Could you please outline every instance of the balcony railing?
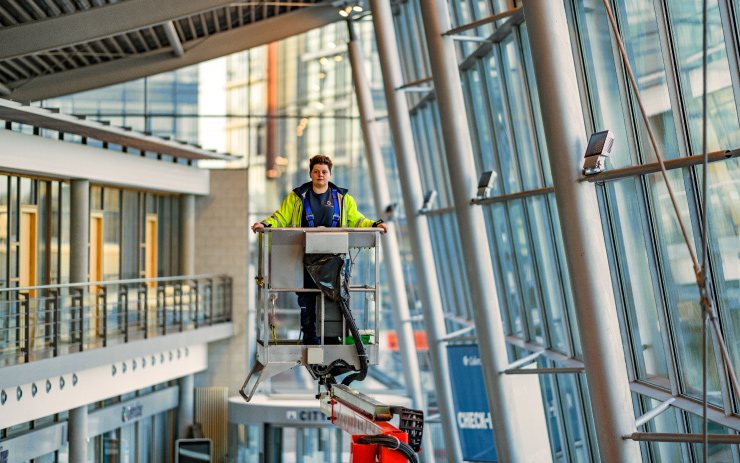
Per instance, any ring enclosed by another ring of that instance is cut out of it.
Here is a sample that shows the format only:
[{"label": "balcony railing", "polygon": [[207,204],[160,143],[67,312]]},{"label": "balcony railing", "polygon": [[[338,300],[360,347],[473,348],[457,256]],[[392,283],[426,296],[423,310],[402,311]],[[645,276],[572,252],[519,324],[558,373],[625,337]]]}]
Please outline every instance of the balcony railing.
[{"label": "balcony railing", "polygon": [[178,332],[230,321],[232,306],[232,279],[224,274],[184,276],[9,288],[0,288],[0,366],[6,366]]}]

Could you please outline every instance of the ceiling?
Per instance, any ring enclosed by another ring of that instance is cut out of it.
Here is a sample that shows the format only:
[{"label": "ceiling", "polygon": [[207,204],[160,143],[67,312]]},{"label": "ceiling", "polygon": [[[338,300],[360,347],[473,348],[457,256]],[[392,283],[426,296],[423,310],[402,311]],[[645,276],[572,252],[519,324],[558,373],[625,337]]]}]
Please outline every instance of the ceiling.
[{"label": "ceiling", "polygon": [[283,39],[343,19],[337,12],[345,0],[258,0],[252,1],[190,0],[0,0],[0,96],[18,101],[36,101],[98,88],[176,69]]}]

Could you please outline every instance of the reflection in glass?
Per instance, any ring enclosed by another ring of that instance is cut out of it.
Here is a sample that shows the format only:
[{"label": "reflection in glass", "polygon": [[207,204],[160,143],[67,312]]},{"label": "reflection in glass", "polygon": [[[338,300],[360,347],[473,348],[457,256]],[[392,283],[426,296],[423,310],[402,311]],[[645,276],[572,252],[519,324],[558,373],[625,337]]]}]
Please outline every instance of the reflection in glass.
[{"label": "reflection in glass", "polygon": [[[698,398],[702,396],[702,321],[699,292],[689,252],[679,227],[675,212],[662,177],[658,174],[647,176],[654,206],[654,216],[661,259],[659,267],[663,274],[665,293],[674,324],[674,337],[679,365],[680,381],[685,392]],[[669,177],[681,214],[682,220],[689,236],[693,236],[684,186],[682,171],[669,171]],[[709,342],[708,379],[709,399],[712,403],[721,404],[721,396],[712,343]]]},{"label": "reflection in glass", "polygon": [[[650,0],[618,0],[616,13],[620,16],[621,34],[630,63],[636,78],[642,100],[661,155],[665,159],[672,159],[678,157],[678,146],[663,60],[663,53],[669,53],[662,50],[657,25],[654,2]],[[652,162],[656,161],[641,115],[635,114],[635,120],[639,121],[640,133],[643,149],[642,157],[644,162]]]},{"label": "reflection in glass", "polygon": [[[727,344],[736,371],[740,371],[740,350],[738,344],[740,337],[740,161],[734,160],[709,164],[708,177],[709,181],[708,204],[709,233],[713,282],[716,289],[717,301]],[[699,178],[703,178],[701,166],[697,171]]]},{"label": "reflection in glass", "polygon": [[560,274],[563,281],[564,294],[569,318],[572,322],[570,325],[570,333],[568,333],[573,344],[573,356],[582,357],[582,351],[575,314],[575,309],[570,281],[570,274],[567,270],[567,266],[564,255],[564,248],[562,232],[555,196],[549,194],[550,217],[552,217],[554,234],[556,245],[556,249],[560,257],[558,264],[561,270]]},{"label": "reflection in glass", "polygon": [[543,294],[544,306],[547,311],[548,330],[550,334],[550,345],[564,353],[568,352],[565,334],[563,299],[560,274],[556,259],[554,245],[549,220],[546,199],[542,197],[533,197],[528,200],[529,219],[533,235],[533,247],[541,282],[541,289]]},{"label": "reflection in glass", "polygon": [[501,203],[495,203],[488,207],[493,227],[489,229],[489,233],[493,233],[495,245],[492,250],[492,255],[496,257],[498,262],[498,269],[495,273],[499,276],[504,290],[500,297],[504,300],[510,326],[511,333],[521,338],[525,338],[523,323],[520,310],[522,305],[515,267],[515,259],[507,223],[506,211]]},{"label": "reflection in glass", "polygon": [[541,391],[546,412],[546,417],[549,441],[554,463],[565,463],[568,461],[567,448],[563,446],[565,430],[564,429],[563,419],[556,396],[557,386],[554,381],[555,375],[542,375],[540,378]]},{"label": "reflection in glass", "polygon": [[626,330],[632,334],[632,344],[638,367],[637,377],[670,389],[665,355],[658,316],[659,307],[656,302],[648,250],[645,243],[639,208],[634,206],[642,199],[637,195],[634,180],[627,179],[618,182],[608,183],[607,189],[611,204],[614,233],[613,239],[616,243],[616,262],[622,283],[623,299],[630,329]]},{"label": "reflection in glass", "polygon": [[[495,160],[493,144],[489,122],[490,112],[486,110],[485,98],[479,71],[477,67],[473,67],[467,74],[468,79],[469,97],[470,102],[468,110],[471,122],[469,127],[473,128],[477,141],[474,145],[477,149],[476,157],[478,173],[489,171],[494,171],[498,177],[498,169]],[[499,180],[494,180],[491,185],[491,194],[496,195],[500,194]]]},{"label": "reflection in glass", "polygon": [[[586,463],[592,461],[590,457],[588,437],[583,427],[584,420],[582,414],[582,410],[581,397],[578,390],[578,386],[574,375],[557,375],[557,382],[559,386],[560,402],[566,426],[566,431],[568,435],[567,443],[572,462],[581,462]],[[559,365],[552,365],[556,367]]]},{"label": "reflection in glass", "polygon": [[[710,444],[707,450],[707,463],[722,463],[734,461],[733,458],[732,446],[724,444]],[[689,428],[688,432],[699,434],[703,433],[703,418],[693,414],[687,413]],[[709,421],[707,425],[709,434],[729,434],[728,428],[716,423]],[[701,462],[703,454],[703,444],[691,444],[694,461]]]},{"label": "reflection in glass", "polygon": [[538,292],[538,288],[532,255],[525,225],[525,220],[522,202],[518,200],[509,203],[509,216],[513,238],[512,242],[516,255],[518,273],[524,305],[525,313],[529,330],[528,339],[534,340],[543,346],[545,342],[542,327],[542,318]]},{"label": "reflection in glass", "polygon": [[513,130],[516,142],[516,158],[519,162],[520,173],[522,178],[522,185],[525,190],[533,189],[542,187],[540,162],[534,148],[531,114],[527,91],[526,81],[517,42],[511,38],[504,42],[504,68],[506,84]]},{"label": "reflection in glass", "polygon": [[614,133],[616,142],[613,151],[607,159],[607,168],[614,168],[626,167],[632,164],[628,147],[628,139],[625,127],[614,56],[609,29],[610,25],[603,2],[596,0],[586,0],[582,2],[575,2],[578,26],[581,30],[581,46],[582,60],[589,85],[587,87],[595,128],[599,130],[609,129]]},{"label": "reflection in glass", "polygon": [[[740,147],[740,130],[725,42],[719,8],[716,0],[710,0],[708,2],[707,21],[707,148],[709,152]],[[703,37],[703,26],[702,22],[703,0],[668,0],[669,11],[673,29],[673,42],[678,55],[677,62],[681,80],[681,87],[693,154],[701,154],[702,147]]]},{"label": "reflection in glass", "polygon": [[536,138],[539,148],[542,165],[544,180],[544,186],[553,186],[551,169],[549,157],[547,153],[541,109],[538,92],[535,85],[534,68],[531,51],[529,44],[528,31],[525,22],[520,27],[523,52],[527,80],[529,83],[529,94],[532,101],[532,110],[536,132]]},{"label": "reflection in glass", "polygon": [[[663,443],[657,442],[650,444],[656,463],[670,463],[682,460],[681,444],[675,443]],[[669,409],[652,419],[647,425],[650,432],[669,433],[679,433],[675,409]],[[652,399],[643,398],[649,405],[648,409],[653,409],[662,403]]]},{"label": "reflection in glass", "polygon": [[504,103],[498,53],[498,49],[494,47],[492,51],[484,61],[484,66],[487,70],[486,78],[490,103],[493,113],[494,134],[500,169],[499,176],[503,182],[504,192],[509,193],[520,191],[520,183],[516,168],[515,157],[509,138],[509,122]]}]

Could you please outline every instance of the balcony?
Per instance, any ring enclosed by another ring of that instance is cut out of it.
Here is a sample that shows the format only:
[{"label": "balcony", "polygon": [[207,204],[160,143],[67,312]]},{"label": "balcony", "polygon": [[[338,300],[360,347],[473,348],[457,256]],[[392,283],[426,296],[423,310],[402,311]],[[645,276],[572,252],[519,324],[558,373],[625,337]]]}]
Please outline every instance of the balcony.
[{"label": "balcony", "polygon": [[0,367],[8,367],[61,356],[130,343],[192,330],[196,330],[230,322],[232,310],[232,279],[224,275],[195,275],[185,276],[10,288],[0,289]]}]

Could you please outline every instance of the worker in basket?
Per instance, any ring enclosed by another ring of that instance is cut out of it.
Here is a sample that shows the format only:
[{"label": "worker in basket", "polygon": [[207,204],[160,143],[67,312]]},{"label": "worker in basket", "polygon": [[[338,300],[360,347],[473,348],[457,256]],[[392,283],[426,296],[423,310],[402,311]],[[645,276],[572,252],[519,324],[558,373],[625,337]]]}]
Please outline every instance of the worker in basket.
[{"label": "worker in basket", "polygon": [[[359,212],[354,198],[347,193],[348,189],[338,187],[330,181],[332,174],[332,161],[328,156],[318,155],[310,159],[309,169],[311,181],[296,188],[284,199],[279,209],[268,218],[253,224],[252,231],[256,233],[260,228],[271,227],[375,227],[381,228],[383,234],[387,232],[387,226],[382,220],[372,221]],[[316,292],[298,292],[298,304],[301,310],[301,328],[304,344],[317,345],[321,342],[316,335]],[[316,288],[315,283],[304,269],[304,288]],[[339,341],[324,339],[327,343]]]}]

